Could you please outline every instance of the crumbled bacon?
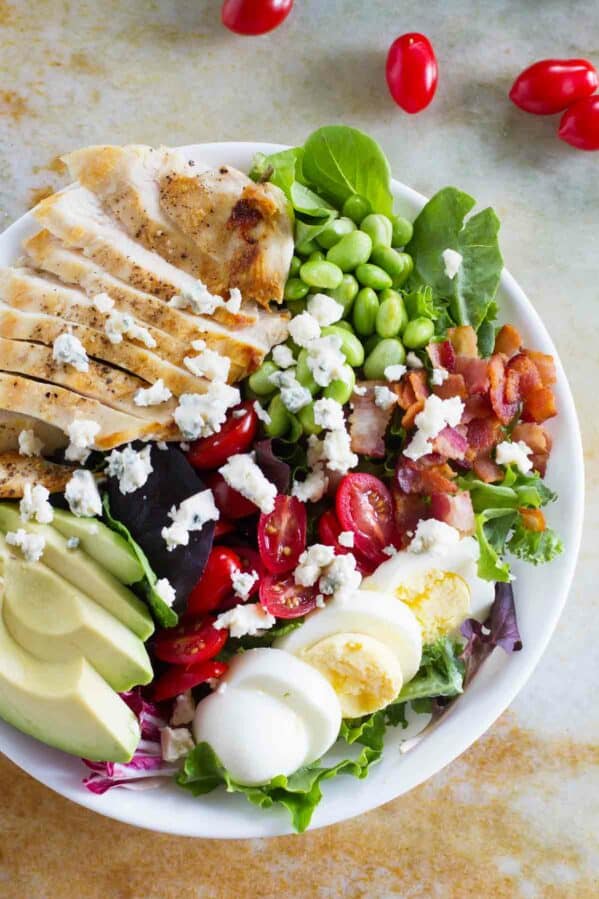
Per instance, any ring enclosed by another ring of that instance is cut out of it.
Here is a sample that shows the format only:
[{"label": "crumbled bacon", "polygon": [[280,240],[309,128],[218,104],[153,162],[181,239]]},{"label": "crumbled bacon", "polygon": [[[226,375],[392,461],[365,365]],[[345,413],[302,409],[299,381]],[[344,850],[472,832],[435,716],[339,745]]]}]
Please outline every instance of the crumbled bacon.
[{"label": "crumbled bacon", "polygon": [[489,388],[489,364],[487,360],[472,357],[464,355],[457,355],[455,362],[455,371],[463,376],[467,390],[470,395],[477,394],[485,394]]},{"label": "crumbled bacon", "polygon": [[353,394],[351,401],[352,412],[349,417],[349,428],[352,451],[358,454],[371,456],[375,458],[384,458],[386,453],[384,437],[393,412],[393,407],[386,409],[378,407],[374,400],[374,386],[383,382],[366,381],[360,382],[359,387],[365,387],[367,391],[364,395]]},{"label": "crumbled bacon", "polygon": [[456,355],[453,345],[448,339],[441,342],[428,344],[427,351],[432,363],[435,368],[443,368],[450,372],[454,370]]},{"label": "crumbled bacon", "polygon": [[543,512],[539,509],[524,508],[519,509],[523,525],[526,529],[537,532],[543,532],[546,528],[546,522]]},{"label": "crumbled bacon", "polygon": [[495,417],[488,395],[484,396],[476,394],[466,398],[464,405],[465,406],[461,421],[462,423],[466,424],[473,420],[478,418]]},{"label": "crumbled bacon", "polygon": [[428,378],[427,373],[424,369],[407,372],[407,378],[414,392],[415,400],[425,400],[431,394],[428,385]]},{"label": "crumbled bacon", "polygon": [[434,493],[431,497],[431,509],[432,517],[448,524],[460,531],[464,536],[474,533],[475,523],[474,513],[470,493],[466,491],[460,491],[452,496],[442,493]]},{"label": "crumbled bacon", "polygon": [[533,361],[539,372],[542,382],[542,387],[548,387],[552,385],[556,382],[557,378],[555,363],[552,356],[537,351],[529,350],[524,350],[525,354]]},{"label": "crumbled bacon", "polygon": [[423,409],[425,404],[424,400],[418,400],[411,404],[406,411],[401,421],[402,427],[408,430],[414,427],[416,417]]},{"label": "crumbled bacon", "polygon": [[513,356],[520,351],[522,344],[522,339],[520,333],[513,325],[507,324],[502,326],[496,336],[494,352],[503,354],[509,357]]},{"label": "crumbled bacon", "polygon": [[520,422],[514,428],[512,432],[511,438],[513,442],[523,441],[535,453],[550,453],[552,442],[550,435],[542,425],[532,422]]},{"label": "crumbled bacon", "polygon": [[478,357],[478,348],[476,332],[471,326],[461,326],[448,329],[448,337],[456,353],[457,354],[472,357]]},{"label": "crumbled bacon", "polygon": [[392,494],[395,524],[401,537],[401,543],[402,547],[407,545],[420,520],[430,517],[430,507],[422,496],[415,494],[408,494],[402,491],[397,485],[392,485]]},{"label": "crumbled bacon", "polygon": [[468,448],[468,440],[466,435],[459,430],[455,428],[447,426],[439,433],[432,443],[434,452],[453,460],[464,460]]},{"label": "crumbled bacon", "polygon": [[532,422],[541,423],[548,419],[557,415],[557,409],[553,392],[550,387],[543,387],[531,392],[525,399],[522,414],[522,419],[526,422]]},{"label": "crumbled bacon", "polygon": [[482,454],[486,454],[501,441],[503,434],[501,423],[496,417],[472,419],[467,425],[467,436],[468,450],[466,455],[471,461]]},{"label": "crumbled bacon", "polygon": [[399,457],[396,469],[396,480],[399,487],[404,493],[416,493],[428,495],[438,492],[456,493],[458,488],[452,480],[456,475],[452,468],[447,464],[443,457],[435,453],[431,453],[415,462],[403,456]]},{"label": "crumbled bacon", "polygon": [[451,373],[442,384],[433,387],[433,393],[443,399],[448,399],[455,396],[465,400],[468,394],[464,378],[461,374],[455,374]]},{"label": "crumbled bacon", "polygon": [[489,393],[492,407],[499,420],[504,424],[510,424],[518,409],[518,402],[514,395],[514,390],[517,386],[517,373],[513,372],[511,378],[506,378],[506,370],[505,357],[499,354],[494,354],[489,361],[489,378],[490,384]]},{"label": "crumbled bacon", "polygon": [[486,483],[492,483],[502,481],[506,472],[487,455],[484,454],[477,457],[473,464],[473,471],[478,479]]},{"label": "crumbled bacon", "polygon": [[507,366],[508,378],[510,377],[510,373],[518,374],[517,382],[519,395],[524,398],[529,395],[532,391],[536,390],[543,386],[541,376],[537,367],[530,357],[523,353],[518,353],[510,359]]}]

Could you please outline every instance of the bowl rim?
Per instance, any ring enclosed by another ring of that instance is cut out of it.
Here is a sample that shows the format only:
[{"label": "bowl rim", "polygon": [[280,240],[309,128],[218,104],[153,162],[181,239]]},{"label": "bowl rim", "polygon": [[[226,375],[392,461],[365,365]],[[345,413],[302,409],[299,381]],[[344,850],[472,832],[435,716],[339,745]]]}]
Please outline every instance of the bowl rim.
[{"label": "bowl rim", "polygon": [[[315,814],[311,830],[349,819],[392,800],[427,780],[455,759],[487,731],[525,685],[542,656],[555,629],[569,593],[579,553],[584,511],[584,466],[581,436],[572,393],[555,346],[534,306],[511,274],[504,267],[499,289],[516,307],[534,336],[535,344],[555,357],[560,405],[559,423],[565,426],[570,451],[568,459],[568,501],[571,508],[565,553],[554,564],[558,586],[558,597],[526,651],[500,661],[495,652],[464,696],[476,695],[477,715],[459,713],[463,700],[455,704],[436,729],[427,732],[415,753],[409,753],[396,768],[401,769],[414,754],[420,763],[401,786],[391,772],[376,780],[376,787],[358,789],[374,781],[357,782],[347,801],[328,803],[326,792]],[[0,751],[21,769],[49,788],[75,803],[112,819],[147,829],[182,836],[224,839],[235,839],[282,835],[293,832],[285,813],[272,810],[267,814],[245,802],[244,798],[225,796],[220,790],[203,798],[204,806],[187,794],[174,788],[145,793],[115,790],[98,797],[84,789],[80,782],[85,769],[74,759],[18,732],[0,719]],[[211,157],[209,164],[228,163],[228,155],[249,159],[257,152],[271,153],[288,148],[286,144],[226,141],[188,145],[178,148],[191,156]],[[17,255],[10,250],[3,252],[6,245],[18,243],[38,225],[29,211],[0,234],[0,264],[9,264]],[[414,214],[428,199],[394,178],[392,188],[396,201]],[[195,815],[180,813],[192,800]],[[434,736],[441,731],[446,739],[441,743]],[[78,780],[66,771],[77,768]],[[155,795],[157,803],[143,799]],[[502,675],[497,684],[495,668]]]}]

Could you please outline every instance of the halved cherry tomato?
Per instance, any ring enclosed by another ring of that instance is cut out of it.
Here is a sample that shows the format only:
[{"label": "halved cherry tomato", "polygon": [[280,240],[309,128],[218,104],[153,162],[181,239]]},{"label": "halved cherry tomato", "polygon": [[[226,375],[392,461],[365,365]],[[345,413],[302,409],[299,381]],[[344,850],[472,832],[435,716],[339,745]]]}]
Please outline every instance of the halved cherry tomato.
[{"label": "halved cherry tomato", "polygon": [[338,539],[339,535],[343,530],[333,509],[329,509],[321,515],[317,528],[320,542],[333,547],[336,555],[352,553],[356,560],[356,566],[362,575],[371,574],[375,566],[368,560],[364,558],[355,547],[347,547],[340,544]]},{"label": "halved cherry tomato", "polygon": [[[214,435],[194,441],[190,446],[187,456],[190,463],[199,470],[210,470],[218,468],[224,464],[231,455],[245,452],[253,443],[258,427],[258,418],[251,402],[247,400],[228,412],[227,418],[219,431]],[[243,410],[245,414],[238,417],[236,413]]]},{"label": "halved cherry tomato", "polygon": [[213,473],[203,475],[203,479],[207,485],[212,491],[215,503],[220,512],[228,518],[234,520],[247,517],[258,512],[258,507],[236,490],[230,487],[219,472],[211,472]]},{"label": "halved cherry tomato", "polygon": [[568,108],[575,100],[592,95],[598,85],[597,72],[591,63],[582,59],[548,59],[538,61],[521,72],[514,82],[508,96],[516,106],[530,113],[541,115],[553,114]]},{"label": "halved cherry tomato", "polygon": [[579,100],[567,109],[561,119],[558,134],[559,138],[576,148],[587,151],[599,150],[599,94]]},{"label": "halved cherry tomato", "polygon": [[275,576],[268,576],[263,579],[260,585],[260,603],[268,612],[276,617],[286,619],[293,619],[304,615],[316,608],[318,591],[317,586],[309,587],[296,584],[292,574],[285,577]]},{"label": "halved cherry tomato", "polygon": [[215,661],[210,661],[191,666],[173,666],[166,670],[153,684],[153,697],[158,702],[170,699],[192,688],[213,678],[219,678],[227,671],[228,667],[226,663]]},{"label": "halved cherry tomato", "polygon": [[[263,563],[259,554],[256,550],[246,546],[238,545],[230,546],[238,556],[241,562],[243,572],[246,573],[256,572],[260,579],[265,575],[265,569]],[[252,596],[258,591],[259,585],[259,579],[252,588],[249,595]]]},{"label": "halved cherry tomato", "polygon": [[366,473],[350,473],[341,480],[336,495],[336,507],[337,517],[343,529],[354,531],[355,549],[366,559],[375,564],[379,564],[388,558],[383,551],[386,546],[398,544],[399,538],[394,524],[391,494],[383,482],[374,476]]},{"label": "halved cherry tomato", "polygon": [[407,33],[397,38],[389,48],[386,64],[386,77],[389,90],[395,102],[405,111],[411,114],[419,112],[428,106],[432,100],[436,91],[438,79],[438,67],[433,47],[425,35],[418,33]]},{"label": "halved cherry tomato", "polygon": [[293,0],[225,0],[222,7],[221,18],[224,25],[230,30],[238,34],[251,36],[264,34],[278,27],[288,17],[293,5]]},{"label": "halved cherry tomato", "polygon": [[307,517],[305,505],[295,497],[280,494],[276,497],[274,511],[267,514],[261,513],[258,526],[258,543],[260,556],[264,565],[270,573],[281,574],[291,571],[296,567],[298,560],[306,545]]},{"label": "halved cherry tomato", "polygon": [[160,631],[155,638],[153,650],[156,657],[163,661],[169,662],[173,664],[188,666],[207,661],[217,655],[226,642],[228,635],[226,629],[217,629],[213,626],[215,619],[211,617],[186,622],[174,628]]},{"label": "halved cherry tomato", "polygon": [[[233,590],[232,579],[235,574],[242,571],[242,562],[237,553],[228,547],[216,546],[211,550],[202,576],[193,589],[188,600],[186,614],[188,618],[205,614],[210,612],[217,608],[221,603]],[[165,633],[174,633],[179,629],[175,627],[174,631],[168,631]]]}]

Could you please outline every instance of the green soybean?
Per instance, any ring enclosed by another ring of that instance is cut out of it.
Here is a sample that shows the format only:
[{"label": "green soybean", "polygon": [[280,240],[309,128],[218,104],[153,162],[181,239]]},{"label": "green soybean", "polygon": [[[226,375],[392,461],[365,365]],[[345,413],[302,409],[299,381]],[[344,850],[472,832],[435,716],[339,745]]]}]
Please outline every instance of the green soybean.
[{"label": "green soybean", "polygon": [[339,267],[342,271],[347,272],[351,271],[361,264],[366,263],[370,256],[372,249],[372,242],[370,237],[365,233],[359,230],[355,230],[341,238],[327,253],[327,260]]},{"label": "green soybean", "polygon": [[335,288],[339,286],[343,277],[343,272],[340,267],[330,261],[317,259],[310,259],[301,266],[300,273],[302,281],[312,287],[321,288]]},{"label": "green soybean", "polygon": [[401,333],[407,324],[408,319],[403,298],[400,294],[393,290],[383,290],[380,296],[380,305],[376,321],[376,332],[383,338],[387,338],[394,337]]},{"label": "green soybean", "polygon": [[294,301],[302,299],[306,296],[309,291],[309,285],[303,282],[300,278],[292,277],[286,283],[284,291],[284,299]]},{"label": "green soybean", "polygon": [[363,346],[357,337],[345,329],[337,327],[333,325],[321,329],[321,334],[324,336],[334,335],[339,337],[341,341],[341,351],[344,355],[348,364],[355,368],[361,366],[364,361],[364,350]]},{"label": "green soybean", "polygon": [[377,334],[374,334],[370,337],[369,337],[365,344],[365,352],[366,356],[369,356],[373,349],[384,339]]},{"label": "green soybean", "polygon": [[287,442],[292,443],[298,442],[302,435],[303,429],[298,417],[294,414],[288,413],[290,431],[285,438]]},{"label": "green soybean", "polygon": [[298,275],[301,265],[301,261],[298,257],[294,255],[291,260],[289,272],[289,277],[294,277]]},{"label": "green soybean", "polygon": [[411,222],[402,216],[393,216],[391,220],[392,224],[392,247],[402,247],[409,243],[413,234],[413,226]]},{"label": "green soybean", "polygon": [[331,222],[316,238],[318,244],[325,249],[329,249],[334,245],[346,234],[350,233],[356,229],[356,225],[352,219],[348,217],[341,217]]},{"label": "green soybean", "polygon": [[333,399],[343,405],[348,402],[352,395],[354,390],[356,380],[354,370],[347,364],[343,369],[343,378],[332,381],[328,386],[324,388],[323,395],[327,398]]},{"label": "green soybean", "polygon": [[374,348],[369,355],[364,364],[364,373],[367,379],[382,379],[386,368],[391,365],[399,364],[403,364],[405,360],[405,351],[401,342],[396,338],[388,338],[380,341]]},{"label": "green soybean", "polygon": [[297,255],[306,257],[310,255],[311,253],[319,250],[319,247],[315,239],[307,240],[300,244],[295,244],[295,250]]},{"label": "green soybean", "polygon": [[373,289],[369,287],[364,287],[359,292],[354,303],[352,314],[352,319],[355,331],[359,335],[363,337],[368,337],[374,333],[379,307],[378,297]]},{"label": "green soybean", "polygon": [[350,322],[343,320],[336,322],[336,326],[340,328],[342,328],[352,333],[354,332],[354,330],[351,325]]},{"label": "green soybean", "polygon": [[359,225],[363,220],[372,210],[370,202],[365,198],[359,195],[355,194],[346,199],[342,209],[343,216],[347,216]]},{"label": "green soybean", "polygon": [[392,287],[392,278],[386,271],[377,265],[370,263],[363,263],[356,268],[355,273],[358,280],[362,285],[376,290],[380,290]]},{"label": "green soybean", "polygon": [[302,349],[298,357],[296,369],[296,378],[302,386],[307,387],[313,396],[319,391],[319,386],[314,379],[307,363],[308,357],[308,352],[306,349]]},{"label": "green soybean", "polygon": [[269,437],[274,438],[282,437],[289,429],[291,423],[290,416],[281,399],[280,393],[278,393],[271,399],[267,410],[270,417],[270,423],[264,425],[265,431]]},{"label": "green soybean", "polygon": [[274,384],[268,378],[280,369],[271,361],[266,361],[248,378],[248,384],[251,390],[258,396],[266,396],[273,393],[276,388]]},{"label": "green soybean", "polygon": [[371,257],[371,261],[382,268],[388,273],[392,280],[392,286],[396,288],[400,287],[407,279],[413,270],[413,259],[409,254],[398,251],[389,247],[383,247],[379,246],[374,249]]},{"label": "green soybean", "polygon": [[321,250],[317,250],[309,254],[308,261],[321,261],[325,259],[325,254]]},{"label": "green soybean", "polygon": [[430,341],[434,333],[434,325],[430,318],[420,317],[412,320],[408,323],[403,333],[403,341],[406,347],[410,349],[417,349],[426,346]]},{"label": "green soybean", "polygon": [[366,233],[370,236],[374,249],[378,246],[385,246],[390,247],[392,239],[392,225],[390,220],[387,216],[380,214],[370,214],[364,218],[360,225],[360,230]]},{"label": "green soybean", "polygon": [[321,426],[316,424],[314,418],[314,406],[312,402],[302,408],[298,413],[297,417],[302,427],[304,433],[308,435],[317,434],[322,430]]},{"label": "green soybean", "polygon": [[348,316],[351,310],[355,298],[359,290],[359,286],[357,281],[353,275],[349,274],[344,274],[341,282],[338,287],[328,291],[330,296],[343,306],[344,310],[344,317]]}]

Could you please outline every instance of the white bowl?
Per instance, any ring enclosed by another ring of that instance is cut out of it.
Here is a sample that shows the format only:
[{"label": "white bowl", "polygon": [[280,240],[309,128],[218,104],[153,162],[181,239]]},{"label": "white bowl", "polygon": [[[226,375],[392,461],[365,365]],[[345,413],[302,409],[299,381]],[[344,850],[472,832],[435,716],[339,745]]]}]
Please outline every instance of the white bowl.
[{"label": "white bowl", "polygon": [[[404,756],[397,750],[404,731],[389,729],[383,759],[363,782],[344,775],[324,784],[324,798],[314,814],[312,829],[356,816],[393,799],[420,784],[457,757],[491,726],[522,688],[538,662],[554,630],[567,597],[575,567],[582,527],[584,490],[582,447],[574,403],[556,348],[532,305],[508,271],[503,271],[499,294],[502,320],[515,323],[529,346],[553,355],[557,365],[556,397],[560,416],[549,424],[555,442],[547,478],[549,485],[559,493],[559,500],[549,511],[550,524],[564,537],[565,553],[549,565],[538,567],[514,563],[516,604],[524,649],[510,656],[497,649],[470,686],[439,725]],[[0,721],[0,748],[8,758],[39,781],[60,794],[100,814],[141,827],[180,835],[217,838],[242,838],[272,836],[292,832],[285,809],[260,810],[249,804],[243,796],[218,791],[198,799],[172,784],[145,793],[114,789],[99,797],[89,792],[80,784],[86,770],[77,759],[47,747]],[[283,148],[278,144],[230,142],[195,145],[185,148],[187,154],[215,166],[225,163],[247,171],[256,152],[270,153]],[[0,265],[10,264],[20,255],[20,242],[37,229],[34,218],[28,213],[0,236]],[[412,218],[426,201],[424,197],[398,181],[392,183],[399,211]]]}]

